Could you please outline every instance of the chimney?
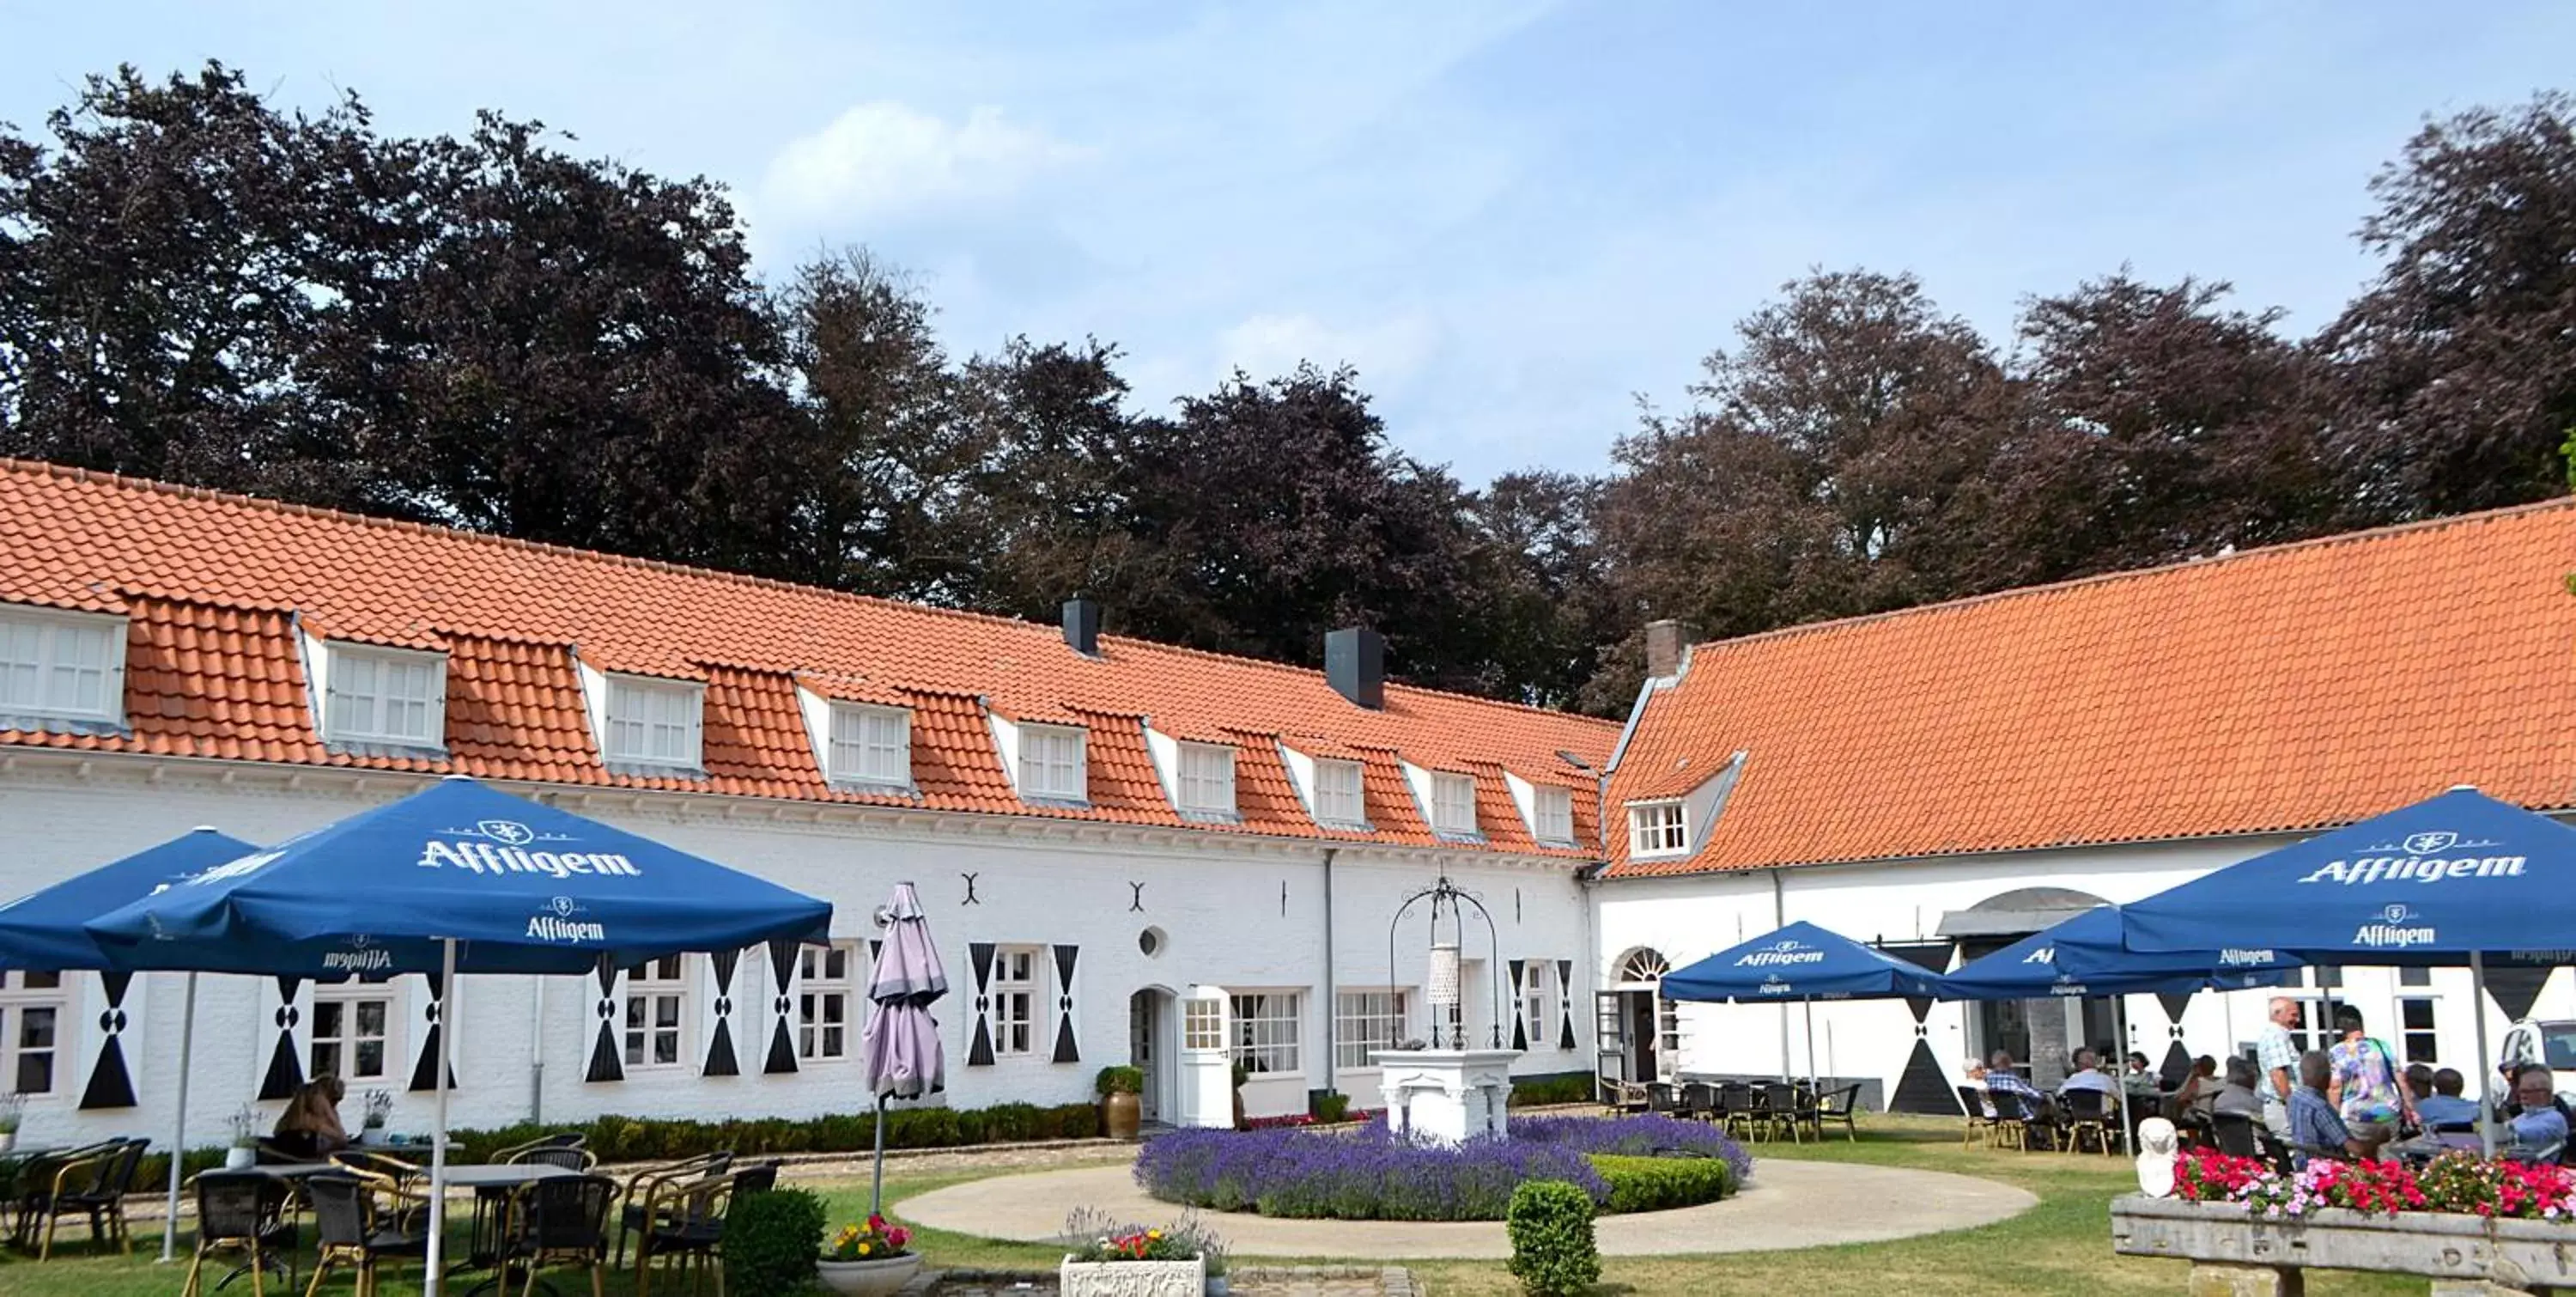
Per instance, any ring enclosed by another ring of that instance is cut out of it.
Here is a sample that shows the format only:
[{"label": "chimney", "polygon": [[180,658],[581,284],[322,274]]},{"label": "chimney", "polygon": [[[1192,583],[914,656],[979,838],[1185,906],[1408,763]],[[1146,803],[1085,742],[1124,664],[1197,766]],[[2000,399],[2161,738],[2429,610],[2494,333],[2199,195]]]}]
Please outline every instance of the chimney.
[{"label": "chimney", "polygon": [[1695,637],[1695,630],[1687,623],[1673,619],[1659,619],[1648,623],[1644,626],[1644,643],[1647,675],[1651,678],[1664,679],[1679,676],[1683,655]]},{"label": "chimney", "polygon": [[1102,609],[1098,602],[1084,595],[1077,595],[1062,604],[1062,630],[1065,641],[1074,651],[1089,656],[1098,656],[1098,640]]},{"label": "chimney", "polygon": [[1337,692],[1356,705],[1373,710],[1382,710],[1384,700],[1383,639],[1376,631],[1366,627],[1352,627],[1329,632],[1326,638],[1325,668],[1328,681]]}]

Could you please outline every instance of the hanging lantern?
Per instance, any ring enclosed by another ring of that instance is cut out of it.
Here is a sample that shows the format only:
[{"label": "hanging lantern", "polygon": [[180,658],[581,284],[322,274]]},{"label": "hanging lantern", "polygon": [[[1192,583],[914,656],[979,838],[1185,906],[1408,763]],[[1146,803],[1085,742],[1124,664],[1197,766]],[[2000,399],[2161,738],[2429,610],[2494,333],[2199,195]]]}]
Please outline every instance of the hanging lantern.
[{"label": "hanging lantern", "polygon": [[1454,942],[1443,942],[1430,947],[1425,991],[1428,1002],[1435,1008],[1446,1009],[1460,1006],[1462,998],[1461,948]]}]

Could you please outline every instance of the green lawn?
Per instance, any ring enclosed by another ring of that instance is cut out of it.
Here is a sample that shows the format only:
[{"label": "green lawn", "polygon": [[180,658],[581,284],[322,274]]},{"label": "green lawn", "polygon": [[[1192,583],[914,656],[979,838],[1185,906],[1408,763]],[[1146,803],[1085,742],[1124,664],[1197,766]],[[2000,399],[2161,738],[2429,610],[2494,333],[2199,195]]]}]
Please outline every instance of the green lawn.
[{"label": "green lawn", "polygon": [[[2114,1256],[2110,1251],[2106,1201],[2135,1183],[2127,1161],[2090,1156],[1960,1150],[1954,1122],[1901,1118],[1865,1120],[1861,1142],[1756,1147],[1757,1158],[1809,1158],[1953,1171],[2013,1183],[2040,1196],[2037,1208],[1999,1225],[1891,1243],[1695,1257],[1605,1260],[1603,1294],[1799,1293],[1804,1297],[1915,1295],[2080,1294],[2084,1297],[2170,1296],[2185,1290],[2185,1264]],[[26,1259],[0,1259],[0,1292],[13,1297],[165,1297],[178,1291],[181,1272],[142,1260],[61,1258],[42,1268]],[[997,1243],[923,1229],[916,1240],[935,1266],[1051,1270],[1059,1253],[1045,1246]],[[1426,1262],[1414,1268],[1438,1297],[1498,1297],[1518,1290],[1500,1262]],[[2309,1279],[2313,1297],[2422,1294],[2424,1281],[2319,1271]],[[893,1174],[887,1196],[894,1201],[976,1176]],[[864,1212],[866,1185],[827,1185],[837,1220]],[[141,1233],[138,1254],[157,1254],[158,1234]],[[610,1293],[630,1293],[623,1278],[612,1278]],[[398,1277],[384,1291],[414,1291]],[[345,1280],[324,1291],[349,1291]],[[238,1281],[226,1296],[248,1289]]]}]

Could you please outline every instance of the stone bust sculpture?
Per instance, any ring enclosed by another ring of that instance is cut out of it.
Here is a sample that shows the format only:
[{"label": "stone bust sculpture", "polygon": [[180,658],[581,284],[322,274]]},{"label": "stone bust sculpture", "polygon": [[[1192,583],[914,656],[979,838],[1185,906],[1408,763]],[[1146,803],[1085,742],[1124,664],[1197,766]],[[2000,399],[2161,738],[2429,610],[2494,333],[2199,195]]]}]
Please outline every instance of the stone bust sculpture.
[{"label": "stone bust sculpture", "polygon": [[2172,1196],[2176,1175],[2177,1133],[2172,1123],[2161,1117],[2150,1117],[2140,1123],[2138,1134],[2140,1151],[2136,1159],[2137,1176],[2140,1192],[2146,1196],[2159,1198]]}]

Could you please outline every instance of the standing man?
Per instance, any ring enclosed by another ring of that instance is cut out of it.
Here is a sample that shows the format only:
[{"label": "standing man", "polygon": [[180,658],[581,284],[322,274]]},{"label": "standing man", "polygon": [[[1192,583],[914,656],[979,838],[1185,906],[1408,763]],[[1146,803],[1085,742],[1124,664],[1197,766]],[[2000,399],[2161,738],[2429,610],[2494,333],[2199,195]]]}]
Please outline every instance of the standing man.
[{"label": "standing man", "polygon": [[2263,1103],[2263,1120],[2275,1135],[2287,1140],[2290,1133],[2289,1099],[2299,1080],[2300,1050],[2290,1031],[2301,1019],[2298,1002],[2288,997],[2274,997],[2269,1002],[2268,1022],[2258,1038],[2257,1061],[2262,1074],[2258,1092]]}]

